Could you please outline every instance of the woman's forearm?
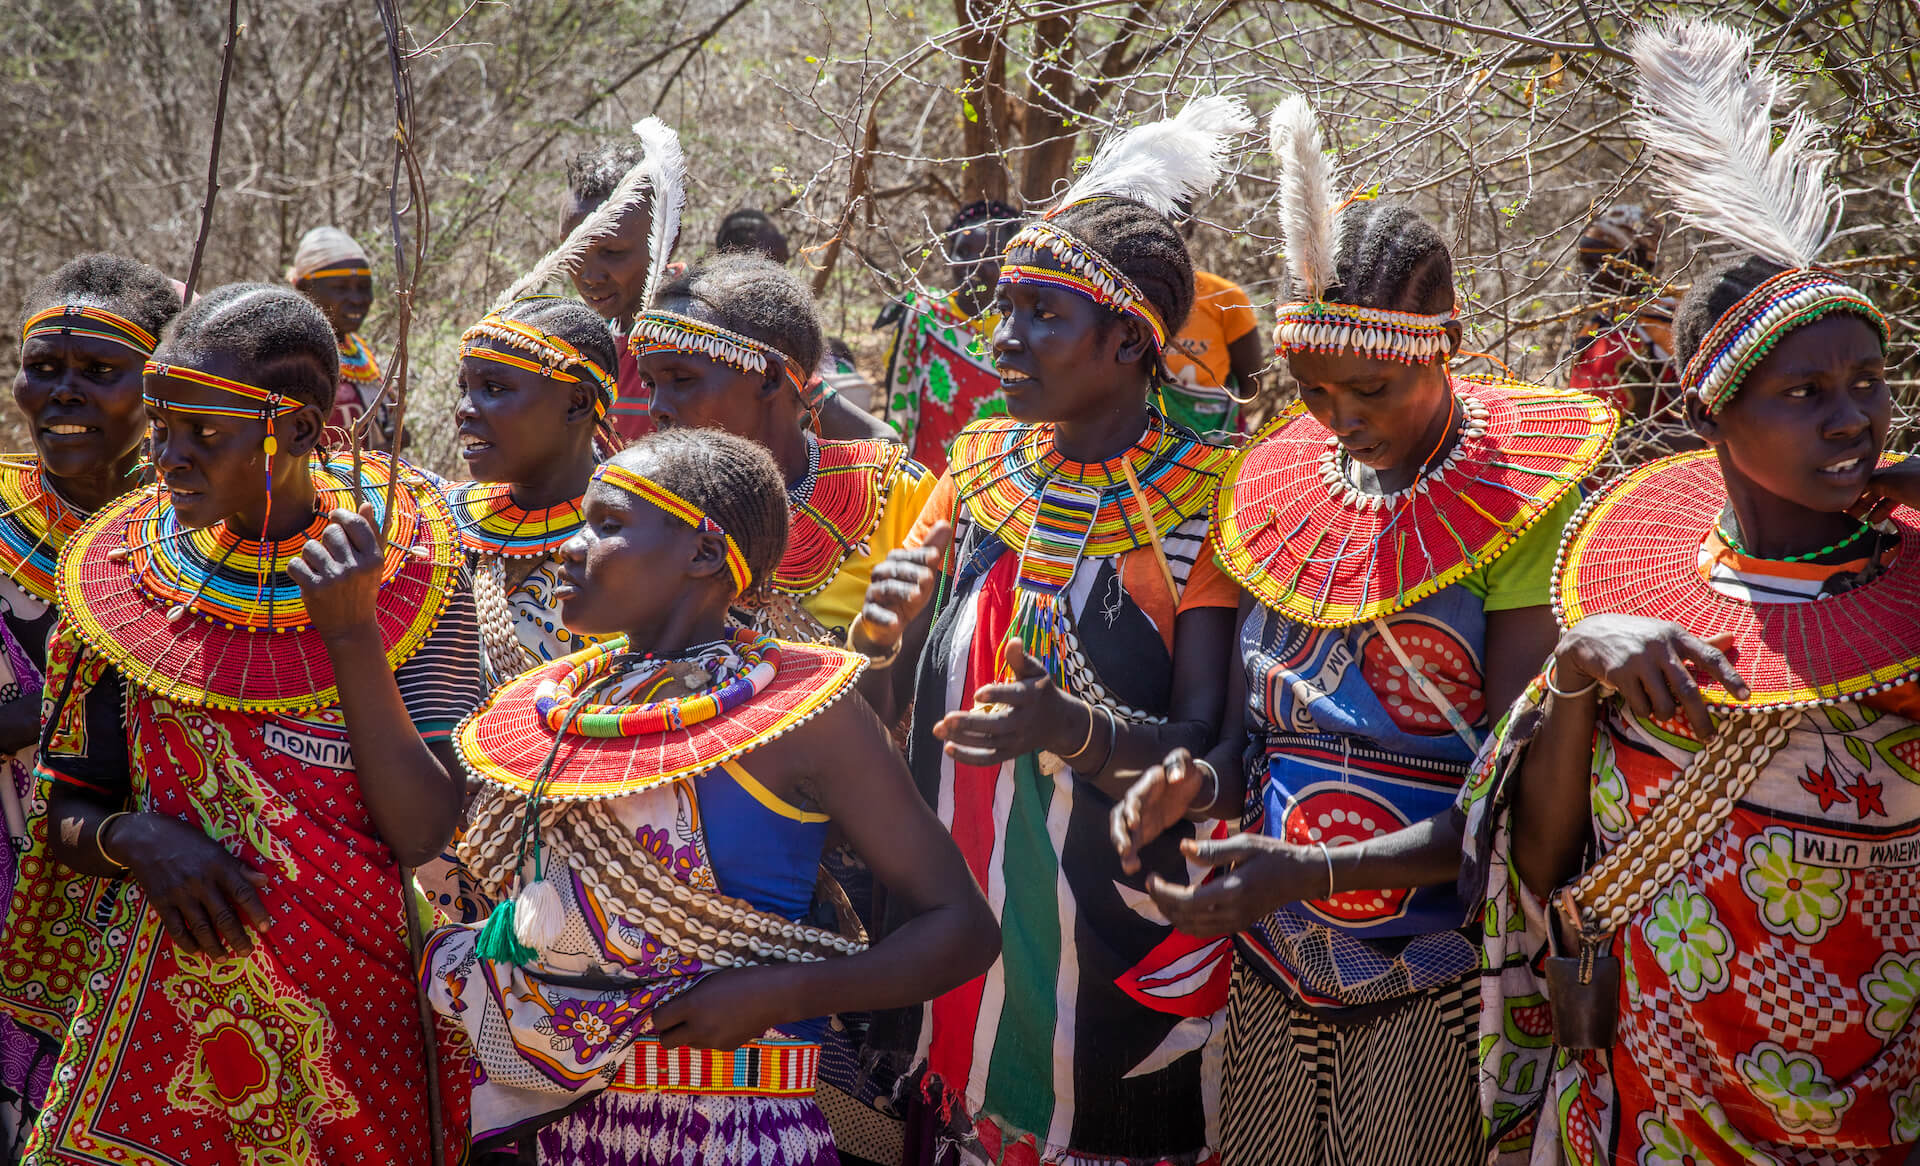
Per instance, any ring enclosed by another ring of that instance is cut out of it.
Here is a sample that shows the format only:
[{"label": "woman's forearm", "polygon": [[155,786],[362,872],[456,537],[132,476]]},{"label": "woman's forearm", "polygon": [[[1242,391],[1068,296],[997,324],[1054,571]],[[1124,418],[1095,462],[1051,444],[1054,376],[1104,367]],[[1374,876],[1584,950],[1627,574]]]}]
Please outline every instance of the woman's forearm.
[{"label": "woman's forearm", "polygon": [[1462,850],[1464,820],[1451,806],[1437,815],[1392,832],[1355,843],[1328,848],[1327,856],[1331,859],[1333,885],[1336,893],[1360,890],[1403,889],[1447,884],[1459,878]]},{"label": "woman's forearm", "polygon": [[456,780],[420,736],[404,704],[375,627],[370,624],[326,639],[352,748],[359,787],[375,827],[403,866],[417,866],[440,854],[457,826],[463,799],[462,783]]},{"label": "woman's forearm", "polygon": [[33,745],[38,741],[40,730],[40,700],[35,696],[23,696],[0,705],[0,752],[13,753]]},{"label": "woman's forearm", "polygon": [[1545,715],[1522,760],[1513,800],[1512,845],[1515,865],[1525,885],[1534,895],[1545,898],[1577,873],[1590,835],[1590,774],[1599,703],[1596,691],[1572,699],[1549,696]]},{"label": "woman's forearm", "polygon": [[975,901],[940,905],[919,913],[870,949],[850,957],[787,966],[783,978],[787,1009],[797,1019],[848,1012],[910,1006],[934,998],[986,972],[1000,952],[1000,929],[982,900]]}]

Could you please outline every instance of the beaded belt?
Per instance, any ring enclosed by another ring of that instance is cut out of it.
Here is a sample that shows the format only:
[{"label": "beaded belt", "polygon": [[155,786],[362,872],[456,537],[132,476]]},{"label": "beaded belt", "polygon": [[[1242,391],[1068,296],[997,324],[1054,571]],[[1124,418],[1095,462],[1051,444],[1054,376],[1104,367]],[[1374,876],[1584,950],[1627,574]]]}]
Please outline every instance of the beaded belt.
[{"label": "beaded belt", "polygon": [[756,1040],[734,1050],[665,1049],[654,1036],[637,1039],[630,1057],[623,1062],[609,1090],[615,1092],[651,1093],[655,1092],[776,1096],[809,1096],[815,1091],[821,1053],[818,1043],[793,1040]]}]

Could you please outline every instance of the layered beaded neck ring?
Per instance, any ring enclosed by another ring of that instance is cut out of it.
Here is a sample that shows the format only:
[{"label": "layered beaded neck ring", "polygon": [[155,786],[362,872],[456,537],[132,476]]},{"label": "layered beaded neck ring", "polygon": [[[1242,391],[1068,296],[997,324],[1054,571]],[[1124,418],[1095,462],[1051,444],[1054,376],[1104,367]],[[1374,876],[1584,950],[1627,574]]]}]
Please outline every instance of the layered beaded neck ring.
[{"label": "layered beaded neck ring", "polygon": [[[88,516],[61,496],[36,459],[0,459],[0,522],[0,565],[8,577],[41,601],[53,602],[59,552],[73,533],[78,530]],[[136,477],[146,464],[143,459],[129,474]]]},{"label": "layered beaded neck ring", "polygon": [[1224,569],[1264,604],[1292,620],[1317,627],[1345,627],[1402,610],[1490,563],[1589,474],[1609,447],[1619,416],[1607,406],[1586,395],[1511,382],[1452,375],[1454,405],[1464,419],[1454,448],[1410,487],[1390,495],[1370,493],[1350,481],[1337,440],[1297,401],[1272,421],[1236,458],[1215,502],[1214,531]]},{"label": "layered beaded neck ring", "polygon": [[524,966],[540,957],[558,939],[566,912],[548,867],[560,860],[620,916],[653,930],[664,924],[682,935],[689,910],[706,918],[694,924],[700,959],[725,966],[759,958],[808,959],[860,950],[859,941],[761,914],[744,904],[675,880],[655,855],[634,852],[620,840],[629,839],[594,802],[641,793],[710,772],[800,726],[849,692],[866,662],[854,654],[821,646],[785,645],[764,634],[740,628],[722,642],[695,646],[666,659],[631,652],[623,635],[510,681],[456,731],[460,755],[484,791],[476,802],[469,866],[504,898],[481,933],[477,949],[484,959]]},{"label": "layered beaded neck ring", "polygon": [[664,352],[680,353],[706,358],[749,375],[766,376],[776,367],[784,374],[803,404],[810,409],[815,408],[815,397],[810,374],[798,369],[789,357],[772,346],[730,330],[676,313],[651,309],[639,316],[629,337],[629,349],[635,357]]},{"label": "layered beaded neck ring", "polygon": [[[309,537],[323,532],[326,510],[372,502],[375,526],[386,531],[375,620],[389,667],[406,662],[432,633],[456,586],[463,563],[444,501],[433,484],[382,454],[368,452],[357,469],[345,461],[309,461],[317,508],[306,530],[272,543],[241,537],[224,524],[186,528],[164,493],[137,489],[108,504],[71,535],[55,585],[58,603],[77,635],[122,674],[128,682],[183,704],[296,715],[338,703],[338,691],[324,645],[310,623],[303,598],[284,568]],[[386,512],[388,483],[396,477],[392,512]]]},{"label": "layered beaded neck ring", "polygon": [[519,559],[550,556],[578,530],[584,518],[579,497],[547,507],[526,508],[513,501],[511,484],[496,482],[463,482],[450,487],[446,494],[463,547],[477,554]]},{"label": "layered beaded neck ring", "polygon": [[1187,431],[1172,428],[1150,409],[1147,429],[1133,446],[1111,459],[1095,463],[1072,462],[1055,447],[1053,427],[995,419],[970,425],[954,443],[950,469],[962,506],[984,535],[1020,553],[1014,628],[1029,652],[1063,684],[1072,670],[1072,621],[1063,599],[1083,559],[1111,557],[1139,548],[1152,548],[1171,592],[1176,590],[1161,544],[1163,534],[1204,513],[1233,451],[1203,443]]},{"label": "layered beaded neck ring", "polygon": [[340,360],[341,375],[344,380],[361,385],[375,384],[381,381],[382,373],[375,355],[357,333],[350,333],[337,344]]}]

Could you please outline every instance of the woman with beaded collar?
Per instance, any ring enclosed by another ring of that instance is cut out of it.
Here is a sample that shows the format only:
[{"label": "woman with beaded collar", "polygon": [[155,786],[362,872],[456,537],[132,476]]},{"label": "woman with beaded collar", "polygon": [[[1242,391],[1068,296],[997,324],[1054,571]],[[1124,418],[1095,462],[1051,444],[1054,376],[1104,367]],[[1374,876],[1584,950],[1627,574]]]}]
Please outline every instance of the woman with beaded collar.
[{"label": "woman with beaded collar", "polygon": [[[921,543],[879,567],[850,642],[883,660],[919,661],[909,759],[922,792],[960,843],[1009,936],[1005,957],[984,977],[875,1032],[919,1078],[913,1093],[952,1124],[943,1132],[969,1163],[1200,1163],[1215,1160],[1220,1025],[1231,953],[1177,936],[1105,845],[1107,814],[1125,775],[1180,745],[1204,749],[1219,722],[1233,590],[1196,586],[1194,563],[1208,557],[1206,506],[1231,454],[1165,422],[1147,401],[1165,372],[1161,353],[1189,310],[1195,283],[1183,240],[1167,216],[1178,199],[1204,193],[1217,181],[1230,137],[1253,126],[1237,98],[1197,98],[1177,116],[1110,137],[1056,209],[1010,242],[996,289],[993,352],[1012,417],[969,424],[921,518]],[[1148,868],[1184,881],[1190,869],[1176,847],[1192,825],[1148,849]],[[919,652],[917,622],[938,589],[941,598]]]},{"label": "woman with beaded collar", "polygon": [[1789,84],[1757,59],[1748,35],[1697,20],[1642,33],[1632,47],[1640,75],[1638,126],[1657,174],[1686,221],[1736,245],[1739,253],[1698,278],[1678,308],[1674,333],[1691,423],[1710,448],[1638,467],[1586,503],[1560,552],[1554,602],[1565,630],[1549,664],[1483,757],[1466,794],[1475,866],[1464,879],[1486,894],[1482,1107],[1494,1138],[1517,1162],[1902,1163],[1920,1137],[1913,904],[1920,880],[1920,785],[1909,745],[1920,733],[1920,663],[1911,629],[1919,608],[1920,476],[1911,460],[1880,466],[1891,417],[1884,318],[1871,301],[1815,262],[1837,233],[1839,193],[1823,183],[1827,156],[1808,144],[1817,126],[1796,112],[1776,138],[1772,109]]},{"label": "woman with beaded collar", "polygon": [[0,750],[7,756],[0,772],[0,807],[12,845],[0,852],[0,880],[11,892],[0,947],[0,1025],[0,1160],[15,1160],[40,1103],[73,1005],[81,964],[66,948],[99,951],[106,938],[56,883],[48,864],[45,787],[33,777],[48,632],[55,619],[57,558],[69,537],[92,511],[145,481],[145,415],[140,396],[141,369],[162,330],[180,310],[180,298],[162,272],[128,258],[101,253],[73,259],[36,284],[27,299],[19,372],[12,382],[14,401],[29,422],[35,454],[0,461],[0,648]]},{"label": "woman with beaded collar", "polygon": [[[838,1160],[813,1093],[823,1015],[920,1001],[986,966],[998,947],[991,917],[951,842],[912,791],[883,727],[862,700],[845,700],[865,662],[843,649],[787,642],[728,624],[731,609],[763,600],[783,547],[787,511],[779,472],[761,447],[724,433],[691,430],[648,435],[596,470],[580,531],[565,545],[559,594],[569,626],[606,641],[508,682],[458,732],[466,768],[483,786],[462,858],[501,903],[484,926],[443,928],[430,939],[422,979],[436,1010],[464,1027],[478,1052],[473,1129],[481,1147],[536,1133],[541,1161],[566,1164],[829,1163]],[[829,824],[841,830],[908,908],[906,925],[873,946],[806,921]]]},{"label": "woman with beaded collar", "polygon": [[[879,441],[838,441],[819,438],[809,426],[804,386],[826,343],[810,294],[788,271],[758,256],[722,254],[669,281],[635,324],[632,344],[638,366],[651,391],[653,419],[659,428],[712,427],[756,441],[769,450],[787,482],[789,507],[787,548],[772,580],[772,600],[758,615],[763,626],[786,639],[841,644],[862,605],[874,566],[905,541],[934,483],[899,444]],[[888,692],[890,673],[876,670],[861,686],[886,720],[907,694]]]},{"label": "woman with beaded collar", "polygon": [[[238,283],[196,298],[145,366],[144,392],[159,483],[106,505],[72,536],[62,558],[40,761],[52,782],[53,860],[115,885],[101,903],[114,944],[89,966],[28,1160],[102,1164],[134,1156],[177,1163],[429,1158],[430,1085],[408,950],[400,871],[440,852],[460,812],[450,730],[482,695],[471,594],[445,505],[431,483],[381,454],[338,460],[317,451],[339,372],[334,337],[320,311],[291,288]],[[443,1056],[445,1118],[464,1129],[465,1066]]]},{"label": "woman with beaded collar", "polygon": [[1199,867],[1226,868],[1204,884],[1149,880],[1151,899],[1186,933],[1211,938],[1237,935],[1240,954],[1228,1014],[1224,1154],[1229,1163],[1477,1162],[1483,1151],[1472,1108],[1478,949],[1457,896],[1460,832],[1450,809],[1483,734],[1539,667],[1554,639],[1547,589],[1557,537],[1578,503],[1578,485],[1609,447],[1614,414],[1584,395],[1449,372],[1461,339],[1449,253],[1437,231],[1408,208],[1366,200],[1340,206],[1314,110],[1298,95],[1276,108],[1270,129],[1281,170],[1284,241],[1296,299],[1278,308],[1277,342],[1301,396],[1253,440],[1224,477],[1214,511],[1220,564],[1245,590],[1225,731],[1206,759],[1176,752],[1144,776],[1114,813],[1114,843],[1132,870],[1141,844],[1177,823],[1247,806],[1246,834],[1185,847]]}]

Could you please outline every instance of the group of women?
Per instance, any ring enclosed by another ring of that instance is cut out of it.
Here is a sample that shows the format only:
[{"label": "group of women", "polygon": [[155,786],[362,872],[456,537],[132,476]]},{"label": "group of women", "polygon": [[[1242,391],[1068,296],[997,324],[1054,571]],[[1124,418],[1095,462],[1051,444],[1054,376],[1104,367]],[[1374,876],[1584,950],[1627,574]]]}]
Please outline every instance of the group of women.
[{"label": "group of women", "polygon": [[[1250,114],[1218,97],[1106,140],[1069,191],[1005,240],[991,297],[991,364],[1006,411],[965,424],[932,474],[898,445],[826,421],[821,323],[806,290],[772,260],[728,254],[670,269],[688,165],[671,130],[649,119],[630,165],[570,194],[566,241],[460,336],[457,426],[470,481],[448,483],[330,430],[347,334],[298,289],[237,283],[182,302],[158,271],[107,255],[74,260],[34,289],[14,389],[38,452],[0,466],[1,808],[17,855],[0,951],[0,1126],[30,1163],[460,1162],[1062,1164],[1901,1161],[1920,1136],[1920,761],[1914,756],[1919,475],[1888,455],[1887,324],[1870,299],[1818,264],[1838,215],[1801,115],[1772,144],[1715,132],[1734,113],[1767,126],[1779,83],[1738,33],[1682,22],[1637,37],[1643,139],[1675,210],[1736,252],[1696,280],[1673,316],[1673,356],[1700,450],[1645,464],[1583,500],[1619,418],[1585,394],[1453,370],[1465,329],[1441,232],[1390,199],[1345,200],[1313,108],[1292,96],[1270,117],[1290,286],[1273,337],[1299,396],[1242,448],[1207,442],[1151,407],[1196,286],[1175,214],[1214,185]],[[362,277],[328,237],[296,282]],[[567,272],[587,302],[537,294]]]}]

